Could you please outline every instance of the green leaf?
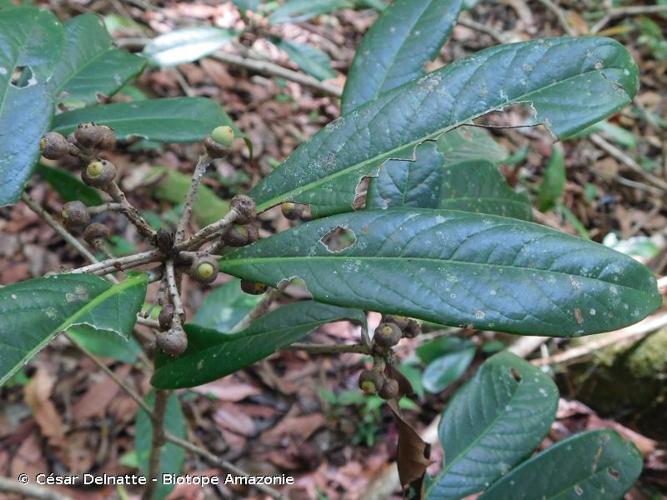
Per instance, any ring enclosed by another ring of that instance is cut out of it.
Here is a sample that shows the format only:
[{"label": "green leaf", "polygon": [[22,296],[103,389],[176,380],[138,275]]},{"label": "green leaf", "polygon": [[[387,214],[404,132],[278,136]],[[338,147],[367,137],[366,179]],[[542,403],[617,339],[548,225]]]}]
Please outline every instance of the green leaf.
[{"label": "green leaf", "polygon": [[463,375],[469,366],[473,359],[476,351],[476,347],[467,347],[469,348],[454,351],[438,358],[430,363],[424,371],[422,378],[422,384],[424,389],[432,393],[437,393],[441,392]]},{"label": "green leaf", "polygon": [[452,336],[443,336],[422,344],[416,350],[417,357],[425,364],[428,364],[445,354],[470,348],[476,345],[470,340]]},{"label": "green leaf", "polygon": [[143,54],[152,64],[163,67],[174,66],[195,61],[204,57],[214,52],[234,39],[236,35],[235,31],[208,26],[200,26],[202,27],[187,28],[173,31],[157,37],[150,41],[143,50]]},{"label": "green leaf", "polygon": [[0,322],[0,386],[59,333],[82,325],[92,327],[101,334],[118,335],[127,338],[136,320],[136,315],[143,303],[147,285],[147,274],[132,275],[120,284],[112,286],[110,282],[96,276],[77,274],[63,274],[29,280],[0,288],[0,317],[12,320]]},{"label": "green leaf", "polygon": [[336,78],[337,73],[331,68],[331,61],[328,55],[319,49],[309,45],[286,40],[275,40],[275,45],[286,52],[291,60],[300,68],[305,72],[319,80],[324,80]]},{"label": "green leaf", "polygon": [[499,215],[527,220],[531,220],[531,207],[529,197],[524,193],[517,193],[507,185],[504,177],[493,163],[483,160],[469,160],[456,163],[445,161],[443,154],[438,151],[433,143],[426,143],[416,148],[414,161],[398,160],[389,160],[381,168],[378,177],[373,179],[369,186],[366,206],[370,208],[409,207],[439,208]]},{"label": "green leaf", "polygon": [[37,172],[60,196],[64,202],[79,200],[89,206],[102,205],[103,201],[98,191],[86,185],[75,176],[64,170],[57,168],[39,164],[37,168]]},{"label": "green leaf", "polygon": [[302,338],[322,324],[347,319],[365,324],[365,315],[359,310],[334,307],[310,301],[306,301],[284,306],[259,318],[246,329],[237,333],[225,334],[215,330],[203,328],[193,324],[186,325],[189,346],[185,353],[175,359],[161,354],[156,363],[156,369],[151,382],[155,388],[176,388],[197,386],[233,373],[266,357],[278,350]]},{"label": "green leaf", "polygon": [[[167,497],[174,488],[173,484],[164,484],[161,478],[166,474],[180,474],[185,461],[185,449],[173,443],[167,442],[162,447],[160,451],[160,465],[158,479],[159,483],[155,497],[161,500]],[[152,421],[145,411],[138,409],[135,424],[135,449],[140,470],[144,475],[148,474],[153,428]],[[167,401],[164,424],[165,431],[182,439],[186,438],[186,423],[177,394],[171,394]],[[156,394],[152,391],[146,396],[145,401],[150,408],[154,408]]]},{"label": "green leaf", "polygon": [[255,12],[258,10],[260,4],[260,0],[233,0],[233,2],[244,16],[248,10]]},{"label": "green leaf", "polygon": [[501,162],[508,157],[508,153],[506,149],[500,146],[486,129],[473,126],[461,126],[442,135],[438,140],[438,149],[444,156],[447,164],[455,164],[471,160],[485,160],[496,164]]},{"label": "green leaf", "polygon": [[386,8],[364,37],[356,53],[348,74],[341,102],[342,113],[346,114],[361,105],[371,101],[386,92],[418,78],[424,74],[424,65],[435,57],[451,34],[461,8],[462,0],[396,0]]},{"label": "green leaf", "polygon": [[126,338],[116,335],[110,335],[106,332],[101,332],[95,328],[84,325],[80,325],[69,330],[68,335],[75,343],[81,346],[87,351],[99,357],[112,358],[125,363],[132,364],[136,363],[142,351],[140,344],[131,335]]},{"label": "green leaf", "polygon": [[262,295],[253,295],[244,293],[240,288],[240,280],[234,278],[233,280],[212,290],[205,299],[197,311],[192,320],[192,324],[205,328],[216,330],[223,332],[231,332],[238,323],[249,313],[254,309],[261,300]]},{"label": "green leaf", "polygon": [[364,177],[377,175],[378,168],[388,159],[412,159],[415,147],[491,111],[500,110],[513,103],[530,104],[536,113],[536,122],[548,123],[554,133],[564,138],[615,112],[628,103],[638,90],[637,68],[627,50],[615,41],[598,37],[574,38],[565,37],[497,46],[451,64],[418,80],[381,95],[375,100],[334,121],[295,151],[286,162],[251,191],[260,211],[285,201],[310,204],[313,211],[321,215],[350,210],[357,186]]},{"label": "green leaf", "polygon": [[308,20],[319,15],[329,13],[342,8],[350,8],[355,5],[349,0],[288,0],[270,16],[269,20],[271,24],[291,23],[296,23]]},{"label": "green leaf", "polygon": [[[192,181],[191,176],[183,174],[173,169],[165,167],[153,167],[147,183],[151,183],[150,179],[154,177],[159,180],[155,185],[154,194],[159,199],[168,201],[178,204],[184,203]],[[203,185],[198,190],[193,207],[194,220],[201,226],[207,225],[217,221],[225,215],[229,209],[228,203],[217,196],[211,189]]]},{"label": "green leaf", "polygon": [[94,14],[85,14],[73,18],[64,25],[65,42],[63,51],[49,83],[49,88],[57,100],[70,103],[87,104],[98,103],[98,95],[111,96],[142,71],[146,63],[143,58],[115,48],[102,20]]},{"label": "green leaf", "polygon": [[[479,499],[484,500],[518,500],[539,499],[546,500],[583,498],[590,500],[620,499],[630,489],[641,473],[643,462],[641,455],[634,445],[625,441],[617,432],[610,430],[598,430],[573,436],[558,443],[525,462],[492,485]],[[518,489],[516,485],[530,485],[530,489]]]},{"label": "green leaf", "polygon": [[55,117],[54,129],[65,136],[74,130],[78,124],[91,121],[110,126],[121,140],[135,137],[164,142],[198,142],[207,136],[212,129],[220,125],[233,125],[231,120],[215,101],[204,98],[180,97],[92,106],[63,113]]},{"label": "green leaf", "polygon": [[540,211],[545,212],[556,206],[562,195],[565,186],[566,180],[565,162],[563,152],[561,146],[555,146],[552,150],[552,155],[545,169],[542,182],[539,189],[538,198],[538,207]]},{"label": "green leaf", "polygon": [[[508,218],[455,211],[424,209],[391,209],[349,213],[309,222],[229,253],[220,260],[220,270],[241,278],[274,285],[297,277],[302,279],[315,300],[326,303],[412,317],[452,326],[468,325],[477,329],[490,329],[528,335],[575,336],[617,329],[640,320],[662,304],[655,279],[649,269],[630,258],[595,243],[584,241],[543,226]],[[348,246],[342,249],[331,241],[342,232]]]},{"label": "green leaf", "polygon": [[559,397],[557,388],[550,378],[538,368],[508,352],[502,352],[488,359],[473,378],[455,396],[445,411],[439,426],[439,437],[445,453],[445,466],[427,489],[427,498],[440,500],[459,499],[485,489],[497,478],[506,473],[537,446],[549,430],[555,414]]},{"label": "green leaf", "polygon": [[0,19],[0,207],[17,202],[39,156],[39,140],[46,131],[53,113],[53,106],[48,95],[46,84],[63,42],[63,28],[51,12],[31,7],[5,8]]}]

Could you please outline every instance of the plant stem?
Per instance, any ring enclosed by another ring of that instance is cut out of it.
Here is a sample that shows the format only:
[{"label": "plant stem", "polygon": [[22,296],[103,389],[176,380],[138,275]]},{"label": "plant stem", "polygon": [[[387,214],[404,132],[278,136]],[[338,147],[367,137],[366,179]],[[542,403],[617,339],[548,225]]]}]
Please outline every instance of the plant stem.
[{"label": "plant stem", "polygon": [[152,437],[148,468],[147,480],[147,484],[142,496],[142,500],[151,500],[159,483],[160,458],[162,447],[165,443],[165,436],[164,423],[168,398],[170,393],[165,390],[155,390],[155,400],[153,410],[150,414],[152,418]]},{"label": "plant stem", "polygon": [[121,211],[124,207],[119,203],[112,202],[108,202],[97,206],[88,207],[89,214],[94,215],[106,212],[107,211]]},{"label": "plant stem", "polygon": [[170,295],[172,303],[174,307],[174,321],[182,321],[184,317],[185,313],[179,291],[179,287],[176,278],[173,260],[168,260],[165,265],[165,273],[168,291]]},{"label": "plant stem", "polygon": [[178,244],[182,242],[184,238],[186,229],[192,213],[192,207],[194,203],[199,186],[207,169],[211,162],[211,159],[206,153],[199,158],[193,174],[192,179],[186,199],[181,217],[178,223],[175,235],[175,244]]},{"label": "plant stem", "polygon": [[159,250],[151,250],[126,256],[105,260],[86,266],[74,269],[68,272],[73,274],[84,273],[102,275],[135,267],[160,260],[161,254]]},{"label": "plant stem", "polygon": [[248,327],[253,321],[267,312],[273,301],[277,299],[289,285],[289,281],[285,281],[276,288],[268,291],[262,299],[253,310],[249,313],[234,327],[233,332],[238,332]]},{"label": "plant stem", "polygon": [[130,222],[136,226],[139,232],[151,242],[155,240],[156,231],[151,227],[134,206],[130,204],[125,195],[116,182],[112,182],[104,189],[114,201],[120,205],[119,210],[127,217]]},{"label": "plant stem", "polygon": [[236,220],[238,216],[238,212],[233,208],[221,219],[203,228],[188,239],[174,246],[174,250],[177,251],[187,250],[193,248],[197,248],[208,241],[218,236],[219,234]]},{"label": "plant stem", "polygon": [[365,354],[370,355],[372,350],[362,344],[335,344],[331,345],[321,344],[295,343],[281,350],[301,350],[313,354],[329,354],[352,353]]}]

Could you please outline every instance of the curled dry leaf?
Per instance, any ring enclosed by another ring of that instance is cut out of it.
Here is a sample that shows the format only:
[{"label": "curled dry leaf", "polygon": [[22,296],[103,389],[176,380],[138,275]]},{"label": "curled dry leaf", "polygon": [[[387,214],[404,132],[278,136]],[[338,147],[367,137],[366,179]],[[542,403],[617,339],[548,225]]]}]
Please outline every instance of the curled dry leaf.
[{"label": "curled dry leaf", "polygon": [[396,420],[399,436],[397,454],[397,463],[400,482],[404,489],[412,488],[419,492],[419,498],[422,498],[423,482],[424,477],[427,468],[430,464],[430,444],[423,441],[419,435],[413,427],[403,419],[395,403],[393,401],[388,404]]}]

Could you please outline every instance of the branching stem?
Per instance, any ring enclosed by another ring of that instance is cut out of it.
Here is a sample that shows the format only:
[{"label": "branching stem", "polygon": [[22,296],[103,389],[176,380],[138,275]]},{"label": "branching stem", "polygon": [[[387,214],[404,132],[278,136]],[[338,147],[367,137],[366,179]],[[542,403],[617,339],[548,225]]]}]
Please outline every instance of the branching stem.
[{"label": "branching stem", "polygon": [[206,153],[199,158],[193,174],[191,183],[186,198],[182,214],[177,226],[175,237],[175,244],[178,244],[182,242],[185,236],[185,232],[192,213],[192,209],[200,184],[207,169],[211,162],[211,159]]}]

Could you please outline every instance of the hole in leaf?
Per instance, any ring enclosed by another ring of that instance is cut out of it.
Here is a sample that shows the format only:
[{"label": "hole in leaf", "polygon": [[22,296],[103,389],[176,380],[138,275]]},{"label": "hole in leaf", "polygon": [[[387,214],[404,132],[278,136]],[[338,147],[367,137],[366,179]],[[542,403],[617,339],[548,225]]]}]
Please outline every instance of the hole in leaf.
[{"label": "hole in leaf", "polygon": [[29,66],[16,66],[12,74],[12,77],[10,82],[12,86],[19,88],[23,88],[34,84],[33,73]]},{"label": "hole in leaf", "polygon": [[333,253],[339,253],[352,246],[356,243],[357,239],[353,231],[350,230],[341,226],[338,226],[331,230],[321,238],[320,242],[327,248],[327,250]]},{"label": "hole in leaf", "polygon": [[360,179],[355,188],[355,193],[354,198],[352,204],[352,209],[357,210],[363,209],[366,205],[366,201],[370,180],[370,176],[365,176]]},{"label": "hole in leaf", "polygon": [[509,368],[511,369],[509,370],[511,375],[514,379],[515,381],[520,382],[522,381],[522,377],[520,373],[517,369],[513,368]]},{"label": "hole in leaf", "polygon": [[609,467],[607,470],[609,476],[616,480],[618,480],[620,477],[620,472],[616,469],[612,467]]}]

